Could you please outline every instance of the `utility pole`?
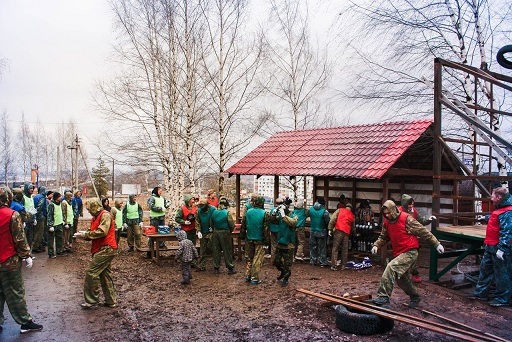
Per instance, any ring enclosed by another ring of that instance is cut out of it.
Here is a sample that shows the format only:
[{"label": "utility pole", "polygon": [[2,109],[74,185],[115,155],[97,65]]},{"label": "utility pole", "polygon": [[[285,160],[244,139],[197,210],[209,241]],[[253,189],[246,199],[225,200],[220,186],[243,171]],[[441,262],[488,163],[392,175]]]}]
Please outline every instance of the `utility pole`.
[{"label": "utility pole", "polygon": [[76,133],[75,144],[75,154],[74,163],[75,161],[74,169],[75,173],[74,178],[74,191],[77,191],[78,189],[78,160],[79,160],[78,156],[79,148],[80,148],[78,136]]},{"label": "utility pole", "polygon": [[73,145],[67,147],[71,152],[72,170],[71,174],[72,180],[73,194],[77,189],[78,191],[78,160],[79,142],[78,135],[76,135]]},{"label": "utility pole", "polygon": [[57,172],[56,179],[57,191],[60,191],[60,156],[60,148],[61,147],[57,146]]},{"label": "utility pole", "polygon": [[115,162],[113,158],[112,160],[112,200],[114,203],[115,199],[115,191],[114,193],[115,187],[114,170]]}]

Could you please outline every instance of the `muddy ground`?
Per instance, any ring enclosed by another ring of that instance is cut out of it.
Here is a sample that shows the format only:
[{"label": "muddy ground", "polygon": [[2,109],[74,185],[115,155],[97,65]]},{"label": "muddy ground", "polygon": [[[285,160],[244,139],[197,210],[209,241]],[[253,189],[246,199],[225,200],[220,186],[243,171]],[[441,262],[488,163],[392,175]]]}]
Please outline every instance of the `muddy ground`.
[{"label": "muddy ground", "polygon": [[[219,276],[213,274],[211,264],[207,272],[193,272],[192,285],[180,286],[181,276],[176,263],[170,259],[157,266],[140,253],[128,253],[124,237],[120,245],[122,251],[113,263],[114,277],[118,295],[118,308],[101,307],[91,310],[81,310],[83,277],[90,258],[88,242],[78,241],[73,245],[77,253],[51,260],[45,254],[36,254],[33,268],[24,272],[28,306],[36,322],[44,325],[43,331],[19,335],[19,329],[5,307],[6,320],[0,341],[261,341],[455,341],[455,339],[396,321],[393,331],[380,335],[360,336],[348,334],[336,328],[334,310],[323,301],[297,292],[298,288],[319,292],[324,291],[342,295],[347,292],[355,295],[376,294],[382,269],[379,265],[361,271],[347,270],[334,272],[327,268],[314,267],[304,263],[294,263],[289,285],[285,287],[275,280],[278,273],[266,260],[261,277],[263,281],[261,285],[248,285],[244,279],[244,262],[236,260],[237,275],[228,275],[224,268]],[[510,324],[512,312],[509,308],[491,308],[486,303],[470,301],[462,297],[471,290],[449,291],[424,281],[420,289],[423,299],[419,307],[507,339],[512,339]],[[392,298],[392,309],[428,319],[435,319],[401,305],[408,300],[400,289],[396,289]],[[420,259],[420,271],[426,279],[428,272],[428,260]],[[422,249],[422,255],[428,255],[428,249]]]}]

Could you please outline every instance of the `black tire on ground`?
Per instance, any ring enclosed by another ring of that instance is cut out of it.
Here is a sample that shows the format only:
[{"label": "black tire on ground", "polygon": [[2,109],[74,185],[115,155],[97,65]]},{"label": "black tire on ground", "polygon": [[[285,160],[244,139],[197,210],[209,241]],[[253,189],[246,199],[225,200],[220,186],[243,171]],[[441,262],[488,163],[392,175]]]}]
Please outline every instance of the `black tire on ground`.
[{"label": "black tire on ground", "polygon": [[507,69],[512,69],[512,59],[509,59],[505,58],[505,54],[508,53],[512,53],[512,45],[506,45],[499,50],[496,57],[497,58],[497,62],[503,67]]},{"label": "black tire on ground", "polygon": [[359,335],[368,335],[381,334],[394,328],[394,320],[377,316],[373,314],[368,314],[340,305],[335,306],[336,314],[336,326],[343,331],[349,333]]}]

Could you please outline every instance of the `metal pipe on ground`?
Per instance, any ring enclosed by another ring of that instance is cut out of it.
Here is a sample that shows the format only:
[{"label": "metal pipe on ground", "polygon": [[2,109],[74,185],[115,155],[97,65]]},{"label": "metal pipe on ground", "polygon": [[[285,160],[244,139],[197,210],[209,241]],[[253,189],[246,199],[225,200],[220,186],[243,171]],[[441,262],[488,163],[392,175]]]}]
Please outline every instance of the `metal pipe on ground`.
[{"label": "metal pipe on ground", "polygon": [[458,338],[467,341],[486,341],[491,342],[495,340],[487,336],[465,331],[435,322],[429,321],[413,316],[402,314],[398,312],[358,301],[349,299],[332,294],[327,294],[323,293],[319,294],[314,292],[302,289],[297,289],[298,292],[302,293],[346,306],[357,310],[409,324],[449,336]]}]

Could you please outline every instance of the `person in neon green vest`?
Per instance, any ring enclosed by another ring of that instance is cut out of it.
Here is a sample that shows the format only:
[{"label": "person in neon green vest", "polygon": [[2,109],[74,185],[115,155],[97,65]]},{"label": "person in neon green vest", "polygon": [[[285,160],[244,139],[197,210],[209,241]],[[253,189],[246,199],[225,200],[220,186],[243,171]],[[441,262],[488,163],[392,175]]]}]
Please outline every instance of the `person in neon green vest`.
[{"label": "person in neon green vest", "polygon": [[[162,195],[163,189],[160,185],[155,187],[152,191],[151,195],[148,199],[147,204],[150,210],[150,225],[155,227],[158,232],[158,227],[165,225],[165,216],[166,210],[169,206],[166,199]],[[164,241],[160,241],[160,248],[165,248],[166,246]],[[195,244],[195,239],[193,241]]]},{"label": "person in neon green vest", "polygon": [[122,211],[123,223],[123,229],[127,229],[127,241],[129,248],[128,252],[132,252],[134,249],[134,244],[137,249],[141,249],[141,241],[143,221],[143,213],[142,208],[137,202],[137,194],[130,194],[128,203],[125,206]]},{"label": "person in neon green vest", "polygon": [[37,224],[36,215],[35,217],[36,210],[33,199],[34,185],[29,182],[25,182],[23,190],[24,200],[23,204],[27,213],[30,213],[30,215],[25,223],[25,227],[26,237],[29,244],[32,248],[35,227]]},{"label": "person in neon green vest", "polygon": [[122,211],[124,202],[121,200],[116,199],[114,203],[114,207],[112,208],[111,209],[111,213],[114,218],[115,226],[115,232],[116,242],[118,246],[118,253],[120,253],[119,243],[120,239],[120,233],[123,227],[123,216]]},{"label": "person in neon green vest", "polygon": [[[63,251],[63,226],[64,222],[62,209],[61,205],[62,195],[56,191],[53,195],[52,200],[48,207],[47,223],[48,227],[48,252],[49,258],[56,258],[56,256],[65,256],[68,254]],[[55,250],[54,247],[54,242],[55,244]]]},{"label": "person in neon green vest", "polygon": [[71,190],[65,190],[64,195],[64,199],[61,204],[63,213],[63,221],[64,219],[63,228],[63,242],[64,250],[68,253],[72,253],[72,239],[73,237],[72,232],[73,220],[74,218],[72,204],[71,205],[73,195]]}]

